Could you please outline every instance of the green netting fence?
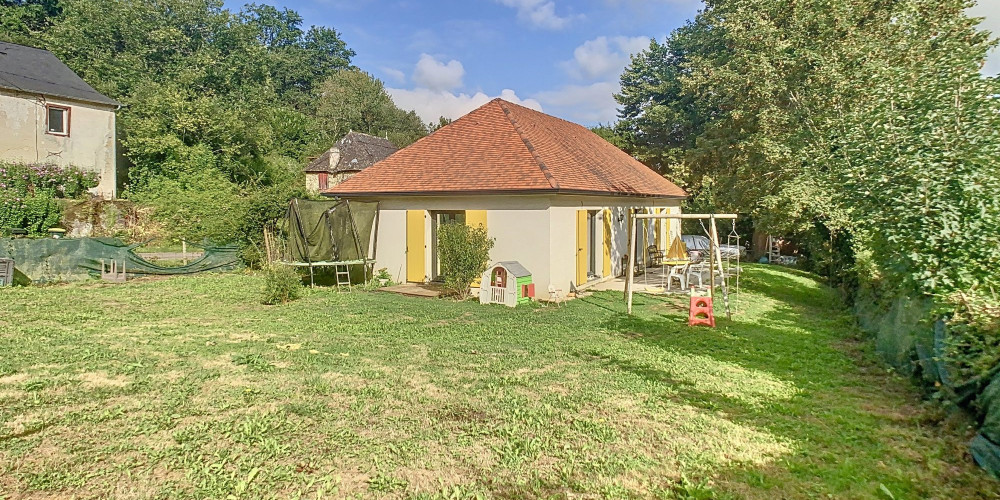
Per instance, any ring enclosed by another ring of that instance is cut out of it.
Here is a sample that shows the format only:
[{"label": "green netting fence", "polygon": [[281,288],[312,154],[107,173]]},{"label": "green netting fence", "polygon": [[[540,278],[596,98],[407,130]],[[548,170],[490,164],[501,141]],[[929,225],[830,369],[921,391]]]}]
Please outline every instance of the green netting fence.
[{"label": "green netting fence", "polygon": [[17,278],[37,283],[67,282],[85,280],[95,276],[100,276],[102,261],[109,265],[113,261],[117,262],[119,272],[123,267],[128,275],[180,275],[211,271],[231,270],[241,266],[239,248],[235,246],[217,246],[205,245],[202,257],[183,266],[163,266],[147,261],[135,253],[135,249],[141,247],[144,243],[129,245],[115,238],[29,239],[0,239],[0,258],[12,258],[15,262],[15,274]]},{"label": "green netting fence", "polygon": [[969,379],[959,379],[945,357],[945,347],[948,340],[948,328],[944,320],[928,321],[933,304],[930,298],[913,299],[905,297],[898,298],[885,305],[870,297],[861,296],[855,303],[855,311],[863,329],[874,334],[878,353],[896,369],[928,387],[937,387],[945,392],[954,403],[974,413],[981,424],[975,437],[970,444],[970,452],[976,462],[994,477],[1000,480],[1000,366],[995,367],[985,375]]}]

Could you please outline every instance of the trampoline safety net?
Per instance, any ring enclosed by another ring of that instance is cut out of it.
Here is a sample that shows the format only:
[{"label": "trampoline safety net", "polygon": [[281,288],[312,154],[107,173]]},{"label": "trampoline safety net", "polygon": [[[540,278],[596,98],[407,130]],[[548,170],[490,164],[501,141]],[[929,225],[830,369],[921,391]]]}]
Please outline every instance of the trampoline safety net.
[{"label": "trampoline safety net", "polygon": [[290,203],[281,229],[287,241],[285,260],[289,262],[318,263],[367,261],[375,258],[375,244],[374,237],[377,221],[378,203],[341,200],[333,201],[321,201],[294,199]]}]

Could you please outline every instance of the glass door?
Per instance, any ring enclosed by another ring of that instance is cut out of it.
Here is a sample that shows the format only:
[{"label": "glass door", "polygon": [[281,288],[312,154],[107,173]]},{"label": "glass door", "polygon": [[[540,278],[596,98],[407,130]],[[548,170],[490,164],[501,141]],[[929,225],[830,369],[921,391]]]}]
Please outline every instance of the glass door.
[{"label": "glass door", "polygon": [[466,221],[466,216],[464,211],[432,211],[432,233],[431,237],[432,247],[432,261],[431,279],[434,281],[443,281],[443,277],[440,272],[440,263],[438,251],[438,230],[441,225],[448,223],[460,223],[464,224]]}]

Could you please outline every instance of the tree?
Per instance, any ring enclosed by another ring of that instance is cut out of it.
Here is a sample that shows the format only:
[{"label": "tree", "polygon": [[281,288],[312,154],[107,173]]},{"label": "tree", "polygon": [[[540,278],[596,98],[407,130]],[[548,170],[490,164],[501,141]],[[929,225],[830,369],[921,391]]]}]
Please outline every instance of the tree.
[{"label": "tree", "polygon": [[453,120],[449,118],[443,117],[445,116],[440,116],[437,122],[432,122],[428,123],[427,127],[429,132],[433,132],[445,126],[450,124]]},{"label": "tree", "polygon": [[767,2],[762,0],[711,0],[695,20],[635,57],[622,77],[620,130],[638,156],[693,191],[703,205],[750,214],[764,230],[800,235],[813,254],[842,262],[845,280],[857,271],[853,255],[864,255],[873,268],[861,278],[884,280],[888,286],[921,294],[953,288],[965,288],[997,279],[986,270],[997,261],[998,223],[997,198],[997,144],[997,82],[977,74],[991,42],[963,12],[970,2],[953,0]]},{"label": "tree", "polygon": [[167,222],[178,221],[191,214],[201,220],[190,225],[169,225],[177,235],[207,235],[217,240],[247,240],[249,221],[264,212],[243,210],[238,202],[223,218],[200,212],[215,200],[272,200],[293,195],[301,161],[320,139],[312,114],[316,86],[328,75],[348,66],[354,54],[332,28],[314,27],[304,31],[301,16],[290,10],[252,4],[235,14],[217,0],[135,0],[124,9],[118,0],[3,0],[0,21],[12,33],[23,34],[21,41],[51,50],[96,89],[126,104],[117,114],[121,151],[130,164],[128,184],[124,196],[157,205],[155,217]]},{"label": "tree", "polygon": [[319,96],[315,111],[316,121],[323,131],[326,142],[337,140],[351,130],[377,136],[387,136],[389,140],[399,147],[404,147],[427,134],[427,130],[414,111],[406,112],[396,107],[381,81],[357,69],[348,69],[335,72],[319,86]]}]

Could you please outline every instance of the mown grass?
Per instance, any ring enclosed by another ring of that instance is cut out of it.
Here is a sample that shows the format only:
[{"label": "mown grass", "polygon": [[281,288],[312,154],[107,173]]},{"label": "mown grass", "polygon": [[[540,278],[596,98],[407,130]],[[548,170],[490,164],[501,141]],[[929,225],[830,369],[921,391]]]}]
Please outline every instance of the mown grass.
[{"label": "mown grass", "polygon": [[832,292],[807,276],[776,268],[750,267],[744,275],[741,314],[713,329],[687,327],[685,305],[663,298],[637,297],[635,316],[625,316],[620,293],[602,292],[555,307],[505,307],[326,289],[310,291],[304,299],[282,306],[258,306],[262,279],[245,273],[134,281],[124,285],[89,284],[0,290],[0,497],[286,497],[523,498],[580,496],[625,498],[994,498],[1000,494],[1000,486],[974,467],[964,452],[968,429],[937,425],[939,411],[922,403],[913,388],[878,364]]}]

